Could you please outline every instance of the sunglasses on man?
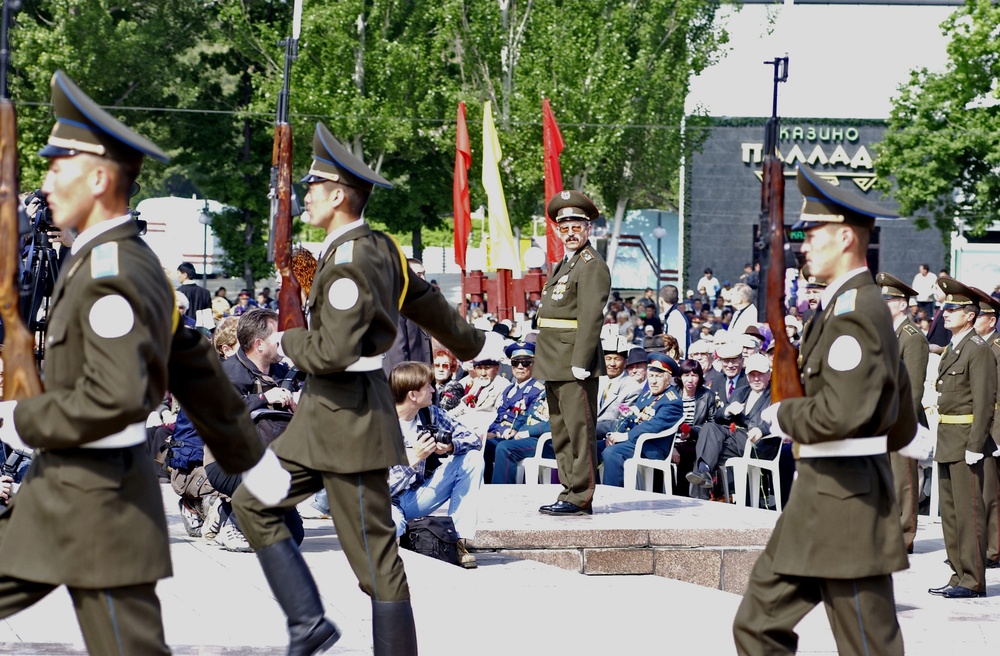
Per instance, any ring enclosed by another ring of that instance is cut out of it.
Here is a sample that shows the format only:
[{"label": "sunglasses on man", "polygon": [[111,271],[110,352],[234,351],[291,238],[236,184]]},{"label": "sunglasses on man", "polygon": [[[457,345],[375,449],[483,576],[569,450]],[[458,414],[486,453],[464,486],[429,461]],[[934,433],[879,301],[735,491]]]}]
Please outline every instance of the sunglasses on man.
[{"label": "sunglasses on man", "polygon": [[569,233],[578,234],[583,232],[585,226],[581,224],[575,224],[571,225],[560,225],[556,227],[559,233],[564,235]]}]

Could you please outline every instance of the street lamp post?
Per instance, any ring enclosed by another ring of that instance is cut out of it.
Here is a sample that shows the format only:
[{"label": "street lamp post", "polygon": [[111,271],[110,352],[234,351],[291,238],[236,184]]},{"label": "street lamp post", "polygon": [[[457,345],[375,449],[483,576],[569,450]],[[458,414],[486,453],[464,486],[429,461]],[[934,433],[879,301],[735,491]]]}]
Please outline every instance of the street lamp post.
[{"label": "street lamp post", "polygon": [[211,215],[209,212],[208,200],[206,198],[204,205],[198,218],[199,222],[203,225],[203,271],[202,275],[203,283],[203,287],[207,289],[207,229],[211,222]]},{"label": "street lamp post", "polygon": [[657,211],[657,225],[653,230],[653,234],[657,241],[656,280],[656,290],[659,290],[662,277],[662,273],[661,254],[662,254],[661,243],[666,234],[666,230],[662,226],[662,213]]}]

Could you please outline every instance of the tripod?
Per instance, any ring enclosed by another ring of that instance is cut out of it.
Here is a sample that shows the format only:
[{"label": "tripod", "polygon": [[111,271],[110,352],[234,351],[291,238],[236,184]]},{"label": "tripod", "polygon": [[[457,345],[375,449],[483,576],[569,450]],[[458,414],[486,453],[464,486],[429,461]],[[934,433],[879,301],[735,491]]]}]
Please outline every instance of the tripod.
[{"label": "tripod", "polygon": [[36,359],[39,366],[44,359],[45,337],[50,299],[59,270],[58,257],[47,235],[36,230],[31,244],[28,249],[21,281],[20,300],[21,315],[29,331],[36,333],[37,346]]}]

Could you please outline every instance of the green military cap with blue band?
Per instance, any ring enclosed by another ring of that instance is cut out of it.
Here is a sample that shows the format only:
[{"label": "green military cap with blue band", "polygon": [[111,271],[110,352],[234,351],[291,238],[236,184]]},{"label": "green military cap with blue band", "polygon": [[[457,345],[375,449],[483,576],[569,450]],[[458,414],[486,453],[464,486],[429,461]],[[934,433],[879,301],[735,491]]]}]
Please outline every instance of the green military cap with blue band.
[{"label": "green military cap with blue band", "polygon": [[81,154],[89,154],[123,162],[141,162],[143,156],[149,156],[161,162],[168,162],[169,156],[153,143],[121,123],[93,101],[63,71],[56,71],[51,80],[52,100],[56,121],[46,145],[37,153],[44,158],[69,157]]},{"label": "green military cap with blue band", "polygon": [[942,309],[953,309],[966,308],[972,311],[978,311],[978,302],[976,298],[976,293],[973,289],[950,277],[942,275],[938,278],[937,283],[945,295],[942,305]]},{"label": "green military cap with blue band", "polygon": [[391,189],[393,184],[374,171],[339,142],[322,122],[317,122],[313,140],[313,161],[308,174],[301,179],[300,183],[311,184],[329,181],[370,191],[375,186]]},{"label": "green military cap with blue band", "polygon": [[808,230],[829,223],[840,223],[865,227],[871,229],[874,225],[875,219],[901,219],[899,215],[885,209],[870,201],[831,183],[810,167],[800,164],[798,168],[797,181],[799,189],[803,197],[803,205],[799,221],[792,226],[791,230]]}]

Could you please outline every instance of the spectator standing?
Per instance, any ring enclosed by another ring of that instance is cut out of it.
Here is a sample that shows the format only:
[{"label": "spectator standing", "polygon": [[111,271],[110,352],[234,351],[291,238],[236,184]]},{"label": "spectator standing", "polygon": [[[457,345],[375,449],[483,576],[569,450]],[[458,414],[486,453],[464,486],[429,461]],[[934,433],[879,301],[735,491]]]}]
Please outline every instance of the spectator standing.
[{"label": "spectator standing", "polygon": [[598,381],[604,370],[603,354],[599,340],[603,313],[610,291],[610,272],[606,263],[589,243],[592,222],[599,217],[599,210],[586,196],[576,191],[562,191],[549,200],[546,214],[556,223],[566,254],[565,259],[557,265],[542,292],[542,304],[537,314],[536,375],[545,382],[552,437],[562,489],[556,502],[538,508],[541,513],[558,515],[592,514],[593,493],[597,477],[596,428]]},{"label": "spectator standing", "polygon": [[679,295],[677,287],[673,285],[665,285],[660,291],[658,300],[664,334],[672,335],[677,341],[682,357],[686,357],[688,347],[690,343],[689,339],[690,325],[686,314],[682,308],[678,305]]},{"label": "spectator standing", "polygon": [[729,324],[729,332],[736,335],[743,334],[751,326],[756,327],[758,320],[758,311],[753,302],[753,291],[746,283],[737,283],[730,294],[734,311],[732,318]]},{"label": "spectator standing", "polygon": [[935,285],[937,277],[929,272],[929,266],[925,263],[919,265],[918,272],[914,277],[910,287],[916,292],[915,297],[918,307],[926,313],[928,317],[932,317],[935,305]]},{"label": "spectator standing", "polygon": [[719,280],[713,276],[713,272],[711,268],[706,267],[702,279],[701,277],[696,285],[700,293],[701,292],[707,297],[709,304],[714,304],[721,290],[721,284]]},{"label": "spectator standing", "polygon": [[182,262],[177,269],[179,284],[178,290],[187,297],[189,304],[186,315],[195,320],[195,325],[199,328],[211,331],[215,325],[211,310],[211,295],[208,290],[197,283],[195,270],[191,262]]}]

